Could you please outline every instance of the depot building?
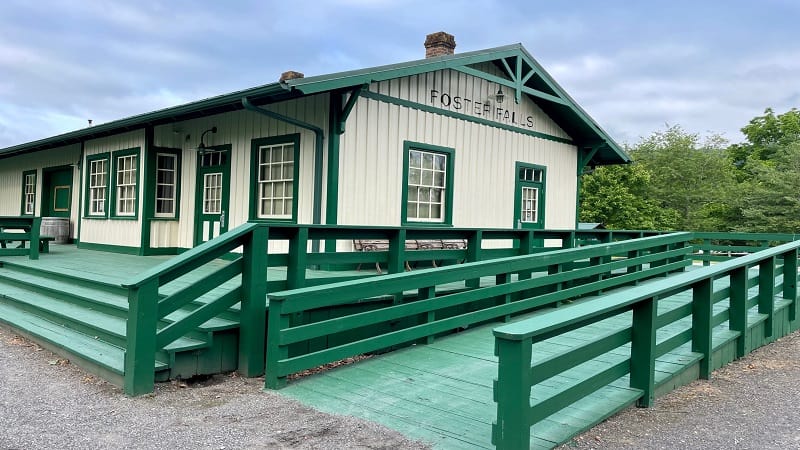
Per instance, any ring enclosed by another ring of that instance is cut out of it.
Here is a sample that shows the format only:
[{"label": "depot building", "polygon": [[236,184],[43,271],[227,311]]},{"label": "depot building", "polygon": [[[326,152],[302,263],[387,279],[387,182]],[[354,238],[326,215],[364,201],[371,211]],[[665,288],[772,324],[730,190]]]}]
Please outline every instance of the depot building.
[{"label": "depot building", "polygon": [[629,162],[628,156],[519,44],[457,54],[454,36],[441,32],[426,36],[425,59],[346,72],[309,77],[289,70],[277,82],[0,149],[0,215],[30,215],[58,218],[67,224],[65,236],[79,247],[143,255],[179,253],[248,221],[318,224],[499,228],[575,228],[580,174],[588,167]]}]

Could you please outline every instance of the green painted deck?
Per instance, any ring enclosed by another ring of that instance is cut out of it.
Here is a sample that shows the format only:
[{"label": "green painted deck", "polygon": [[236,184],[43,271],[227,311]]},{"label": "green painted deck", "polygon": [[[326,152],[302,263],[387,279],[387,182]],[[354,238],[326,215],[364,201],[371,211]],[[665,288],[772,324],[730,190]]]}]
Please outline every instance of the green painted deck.
[{"label": "green painted deck", "polygon": [[[491,427],[496,415],[496,405],[493,400],[493,381],[498,375],[492,330],[502,322],[496,322],[438,339],[433,344],[417,345],[293,381],[279,392],[317,409],[336,414],[351,415],[380,423],[413,438],[432,443],[436,448],[451,449],[491,448]],[[531,448],[552,448],[633,403],[637,393],[628,387],[628,375],[533,426]],[[656,384],[662,393],[697,378],[697,365],[700,355],[692,352],[688,342],[656,360]],[[587,342],[588,338],[631,326],[631,312],[533,345],[534,362]],[[531,397],[532,403],[568,387],[577,381],[611,366],[630,356],[630,345],[626,345],[535,386]],[[715,368],[734,359],[732,344],[735,335],[728,330],[726,321],[714,329]],[[691,291],[658,301],[660,314],[691,302]],[[658,331],[658,343],[691,327],[691,316]],[[752,308],[747,322],[752,328],[765,318]],[[727,300],[715,305],[714,314],[727,309]],[[783,309],[788,302],[776,296],[776,309]],[[715,281],[715,290],[726,288],[728,280]],[[520,320],[542,311],[514,318]]]}]

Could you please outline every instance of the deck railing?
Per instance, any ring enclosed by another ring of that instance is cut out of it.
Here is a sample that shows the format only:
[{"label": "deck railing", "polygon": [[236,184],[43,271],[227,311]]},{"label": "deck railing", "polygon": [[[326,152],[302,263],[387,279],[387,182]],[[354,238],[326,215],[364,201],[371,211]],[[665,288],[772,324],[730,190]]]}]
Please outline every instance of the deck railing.
[{"label": "deck railing", "polygon": [[795,234],[767,233],[742,233],[720,232],[694,232],[695,240],[694,247],[696,251],[695,259],[703,261],[703,265],[709,265],[713,262],[726,261],[732,258],[742,256],[773,247],[777,245],[797,240],[800,236]]},{"label": "deck railing", "polygon": [[[554,413],[624,376],[629,374],[631,387],[640,391],[638,402],[640,406],[651,406],[654,398],[655,359],[688,342],[699,360],[699,377],[708,378],[712,369],[712,329],[728,321],[728,327],[736,336],[736,357],[742,357],[749,349],[746,344],[759,345],[766,341],[752,338],[748,342],[747,335],[755,323],[748,323],[748,310],[757,306],[764,329],[764,338],[772,338],[775,328],[775,292],[783,292],[788,323],[792,323],[796,318],[799,241],[790,243],[623,291],[494,329],[499,360],[499,376],[495,383],[495,400],[497,404],[497,419],[493,428],[493,443],[500,449],[529,448],[532,426]],[[633,312],[629,328],[611,331],[565,353],[536,361],[532,352],[533,344],[629,311]],[[572,385],[554,395],[531,404],[532,389],[551,378],[579,365],[630,343],[630,357]],[[686,305],[658,314],[659,300],[685,291],[692,291],[692,301]],[[691,315],[691,325],[658,344],[656,338],[657,330]],[[730,286],[715,291],[713,281],[722,278],[729,278]],[[759,294],[751,296],[748,291],[757,285]],[[727,299],[730,306],[719,311]],[[758,267],[758,272],[748,270],[752,267]]]},{"label": "deck railing", "polygon": [[[460,229],[336,226],[278,225],[259,223],[248,223],[215,238],[126,281],[122,286],[128,289],[129,307],[124,379],[124,388],[127,395],[137,395],[152,392],[154,383],[154,362],[158,351],[206,321],[241,301],[238,371],[246,376],[256,376],[264,372],[264,350],[267,292],[318,285],[355,278],[374,277],[376,273],[365,270],[357,275],[344,276],[335,274],[307,279],[307,268],[317,266],[351,266],[380,263],[388,266],[388,273],[403,273],[406,261],[478,261],[507,256],[524,255],[541,251],[540,243],[546,239],[556,246],[546,249],[571,248],[579,241],[600,242],[636,238],[656,233],[645,231],[614,232],[602,230],[581,231],[559,230]],[[311,240],[351,240],[355,239],[381,239],[389,241],[389,251],[359,252],[309,253]],[[412,239],[462,239],[467,241],[466,249],[406,250],[405,242]],[[163,286],[199,268],[212,266],[202,278],[169,295],[163,294]],[[160,328],[166,316],[201,297],[205,296],[203,304],[178,320]],[[288,242],[288,253],[268,254],[269,241]],[[286,267],[286,278],[267,280],[268,267]],[[492,248],[491,240],[506,240],[506,248]]]},{"label": "deck railing", "polygon": [[[0,216],[0,256],[28,255],[30,259],[34,260],[39,258],[40,248],[40,237],[41,217]],[[18,247],[11,247],[16,242],[20,242]],[[28,245],[26,249],[26,241]]]},{"label": "deck railing", "polygon": [[[265,386],[269,388],[282,388],[290,374],[348,357],[415,342],[431,342],[436,336],[475,324],[501,318],[508,320],[512,315],[624,285],[682,270],[691,263],[690,233],[670,234],[582,248],[556,250],[545,253],[474,262],[441,268],[394,274],[369,280],[355,280],[274,293],[270,294]],[[394,268],[402,267],[400,257],[393,264]]]}]

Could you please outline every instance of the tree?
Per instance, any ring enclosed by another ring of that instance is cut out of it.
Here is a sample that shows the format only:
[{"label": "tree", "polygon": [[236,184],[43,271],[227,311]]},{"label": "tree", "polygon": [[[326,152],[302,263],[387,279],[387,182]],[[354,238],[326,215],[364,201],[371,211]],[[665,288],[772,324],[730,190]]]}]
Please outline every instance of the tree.
[{"label": "tree", "polygon": [[752,178],[742,183],[740,210],[741,216],[734,228],[739,231],[760,232],[800,233],[800,141],[784,146],[777,147],[769,160],[765,162],[751,156],[747,163]]},{"label": "tree", "polygon": [[677,228],[684,230],[694,230],[705,231],[730,229],[727,223],[733,211],[731,194],[735,192],[735,182],[731,166],[725,152],[725,140],[715,134],[701,143],[697,134],[688,133],[678,126],[671,126],[664,131],[654,132],[629,151],[636,162],[643,165],[652,175],[644,195],[662,208],[674,211],[679,217]]},{"label": "tree", "polygon": [[657,229],[662,230],[675,229],[679,220],[676,213],[658,208],[654,202],[646,198],[647,185],[650,181],[650,173],[641,165],[636,163],[628,165],[598,167],[592,174],[584,175],[581,189],[580,220],[584,222],[602,222],[609,229]]}]

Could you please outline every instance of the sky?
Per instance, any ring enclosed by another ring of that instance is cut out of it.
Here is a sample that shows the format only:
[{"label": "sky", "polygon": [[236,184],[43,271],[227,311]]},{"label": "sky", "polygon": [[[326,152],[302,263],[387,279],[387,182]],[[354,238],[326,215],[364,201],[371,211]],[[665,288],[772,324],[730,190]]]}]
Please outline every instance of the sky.
[{"label": "sky", "polygon": [[732,142],[742,142],[741,128],[769,107],[780,113],[800,105],[800,0],[648,0],[497,1],[307,0],[158,0],[114,1],[88,0],[4,0],[0,13],[0,149],[86,127],[90,118],[96,124],[276,81],[283,71],[296,70],[310,76],[424,58],[424,35],[441,30],[456,35],[457,53],[521,43],[557,81],[618,143],[632,145],[642,138],[673,124],[705,137],[717,133]]}]

